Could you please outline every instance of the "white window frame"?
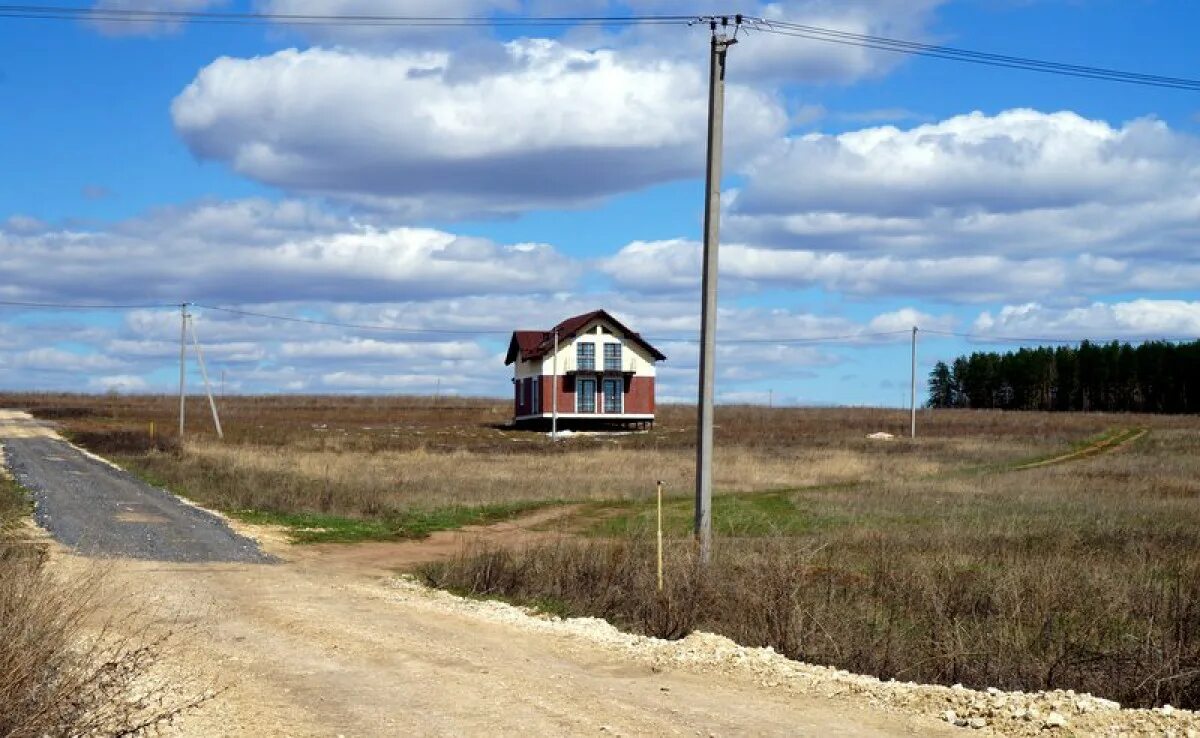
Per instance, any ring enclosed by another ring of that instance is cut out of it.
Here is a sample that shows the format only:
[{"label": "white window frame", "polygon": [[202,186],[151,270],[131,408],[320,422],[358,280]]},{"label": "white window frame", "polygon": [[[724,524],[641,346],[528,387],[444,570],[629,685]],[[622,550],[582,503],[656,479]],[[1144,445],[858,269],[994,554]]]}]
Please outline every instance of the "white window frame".
[{"label": "white window frame", "polygon": [[[596,364],[596,346],[595,342],[589,341],[578,341],[576,344],[576,368],[580,371],[594,371]],[[591,351],[589,358],[590,362],[590,366],[585,366],[581,354],[582,350],[587,346]]]},{"label": "white window frame", "polygon": [[[623,345],[618,342],[605,342],[603,352],[604,371],[620,371],[622,368],[622,363],[624,358],[623,353]],[[616,350],[615,362],[615,366],[610,366],[609,362],[610,356],[609,357],[610,347],[615,348]]]},{"label": "white window frame", "polygon": [[[597,383],[595,379],[589,378],[578,378],[576,381],[576,412],[581,414],[588,413],[593,414],[597,413],[596,406]],[[583,405],[585,398],[589,393],[584,393],[583,388],[590,385],[592,389],[590,396],[590,409],[585,409]]]},{"label": "white window frame", "polygon": [[[603,413],[608,414],[623,414],[623,380],[609,378],[603,380],[601,387],[601,405]],[[610,410],[607,400],[608,396],[605,388],[610,385],[615,386],[616,410]]]}]

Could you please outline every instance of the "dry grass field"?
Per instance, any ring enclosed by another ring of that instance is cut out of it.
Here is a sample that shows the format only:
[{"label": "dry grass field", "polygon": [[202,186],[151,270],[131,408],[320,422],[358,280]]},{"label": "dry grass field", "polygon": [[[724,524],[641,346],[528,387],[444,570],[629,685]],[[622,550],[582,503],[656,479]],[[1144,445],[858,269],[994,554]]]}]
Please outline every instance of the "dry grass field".
[{"label": "dry grass field", "polygon": [[[671,638],[698,627],[810,661],[898,679],[1019,689],[1072,688],[1139,705],[1200,706],[1200,488],[1200,420],[1193,417],[952,411],[921,412],[918,440],[871,441],[865,435],[882,429],[903,436],[908,416],[900,410],[721,407],[717,414],[715,526],[719,536],[711,569],[698,575],[689,540],[693,418],[691,408],[665,407],[653,432],[613,436],[579,436],[554,444],[543,434],[506,430],[507,404],[483,400],[404,398],[230,398],[222,403],[227,439],[219,443],[206,428],[205,406],[191,402],[188,440],[176,448],[171,397],[23,396],[0,397],[3,404],[59,420],[77,440],[190,497],[245,518],[293,524],[302,540],[389,538],[510,516],[541,505],[572,503],[560,524],[569,536],[525,550],[472,551],[423,571],[428,581],[457,591],[530,603],[561,613],[600,615],[631,629]],[[653,483],[667,482],[668,587],[660,596],[653,587]],[[145,431],[153,419],[160,436],[152,443]]]}]

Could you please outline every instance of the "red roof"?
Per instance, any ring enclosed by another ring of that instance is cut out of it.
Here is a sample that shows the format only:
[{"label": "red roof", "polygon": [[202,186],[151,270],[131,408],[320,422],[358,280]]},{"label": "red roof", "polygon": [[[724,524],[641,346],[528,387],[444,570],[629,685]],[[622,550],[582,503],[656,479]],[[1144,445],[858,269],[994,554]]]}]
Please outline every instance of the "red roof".
[{"label": "red roof", "polygon": [[656,360],[665,360],[666,356],[650,344],[637,333],[632,331],[603,310],[597,310],[567,318],[550,330],[522,330],[514,331],[505,361],[506,365],[513,363],[518,357],[523,360],[540,358],[551,352],[553,348],[555,329],[560,342],[569,341],[581,330],[596,319],[601,319],[618,328],[625,337],[641,346]]}]

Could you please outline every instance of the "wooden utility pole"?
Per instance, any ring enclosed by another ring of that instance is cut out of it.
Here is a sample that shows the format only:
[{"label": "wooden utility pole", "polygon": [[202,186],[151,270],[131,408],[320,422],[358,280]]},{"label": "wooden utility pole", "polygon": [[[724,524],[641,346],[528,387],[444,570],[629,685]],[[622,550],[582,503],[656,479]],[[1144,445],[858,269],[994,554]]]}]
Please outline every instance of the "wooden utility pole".
[{"label": "wooden utility pole", "polygon": [[223,440],[223,432],[209,379],[206,368],[201,347],[195,330],[194,317],[189,316],[188,322],[190,323],[193,342],[207,397],[209,402],[215,429],[218,438]]},{"label": "wooden utility pole", "polygon": [[[696,478],[694,531],[698,546],[699,562],[706,565],[711,555],[711,517],[713,426],[719,229],[723,134],[724,93],[727,49],[737,41],[725,34],[729,24],[729,17],[720,18],[721,34],[717,28],[719,19],[711,18],[710,72],[705,199],[702,287],[701,338],[700,348]],[[740,26],[741,15],[736,20]]]}]

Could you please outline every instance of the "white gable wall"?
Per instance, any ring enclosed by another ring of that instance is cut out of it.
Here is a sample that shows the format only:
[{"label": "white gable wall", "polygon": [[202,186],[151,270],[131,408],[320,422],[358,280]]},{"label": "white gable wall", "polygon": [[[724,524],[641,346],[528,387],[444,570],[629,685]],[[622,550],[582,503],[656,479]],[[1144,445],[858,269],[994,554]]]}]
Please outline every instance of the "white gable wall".
[{"label": "white gable wall", "polygon": [[[655,376],[656,371],[653,359],[643,347],[621,335],[614,326],[603,324],[614,333],[608,334],[596,332],[603,321],[594,321],[571,341],[560,341],[558,356],[558,371],[560,375],[576,369],[576,342],[595,342],[595,365],[597,369],[603,369],[604,343],[617,343],[622,345],[622,371],[631,371],[637,376]],[[553,375],[554,363],[553,354],[549,353],[541,362],[540,373],[546,376]],[[531,368],[531,374],[521,374],[520,363],[536,364],[536,362],[519,362],[517,377],[530,376],[539,373],[536,369]]]}]

